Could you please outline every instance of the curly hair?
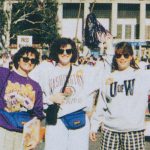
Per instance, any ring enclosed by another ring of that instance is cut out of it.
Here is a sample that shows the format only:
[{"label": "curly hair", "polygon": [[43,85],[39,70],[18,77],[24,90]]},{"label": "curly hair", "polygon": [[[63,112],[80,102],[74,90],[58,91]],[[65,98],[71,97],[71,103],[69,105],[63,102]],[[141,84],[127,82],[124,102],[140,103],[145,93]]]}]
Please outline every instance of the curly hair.
[{"label": "curly hair", "polygon": [[[112,65],[112,71],[117,70],[118,70],[118,65],[116,61],[116,54],[125,54],[126,53],[130,55],[130,56],[133,56],[133,49],[130,43],[128,42],[119,42],[115,47],[115,54],[113,58]],[[132,60],[130,62],[130,66],[135,69],[139,69],[139,67],[135,62],[134,58],[132,57]]]},{"label": "curly hair", "polygon": [[50,59],[54,60],[54,62],[55,60],[57,64],[59,61],[58,54],[58,50],[61,49],[59,48],[68,44],[70,44],[73,50],[72,53],[72,57],[70,61],[71,63],[75,63],[77,61],[78,57],[78,50],[77,50],[75,42],[69,38],[67,38],[63,37],[63,38],[58,39],[55,41],[54,42],[51,47],[50,50],[50,56],[49,54]]},{"label": "curly hair", "polygon": [[21,47],[13,57],[13,62],[16,69],[18,69],[19,65],[18,62],[19,62],[21,57],[25,54],[29,55],[27,54],[30,53],[34,54],[36,59],[37,59],[37,61],[36,65],[39,64],[39,58],[40,54],[39,53],[35,48],[31,47]]}]

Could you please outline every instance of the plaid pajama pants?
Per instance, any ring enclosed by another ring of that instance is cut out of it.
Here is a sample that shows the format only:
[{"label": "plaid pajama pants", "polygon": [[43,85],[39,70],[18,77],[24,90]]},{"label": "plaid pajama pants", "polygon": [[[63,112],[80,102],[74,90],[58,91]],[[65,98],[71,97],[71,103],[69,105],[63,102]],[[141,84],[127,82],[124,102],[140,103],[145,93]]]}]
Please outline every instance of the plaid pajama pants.
[{"label": "plaid pajama pants", "polygon": [[144,130],[139,131],[123,132],[114,132],[106,129],[102,129],[101,137],[100,150],[144,150]]}]

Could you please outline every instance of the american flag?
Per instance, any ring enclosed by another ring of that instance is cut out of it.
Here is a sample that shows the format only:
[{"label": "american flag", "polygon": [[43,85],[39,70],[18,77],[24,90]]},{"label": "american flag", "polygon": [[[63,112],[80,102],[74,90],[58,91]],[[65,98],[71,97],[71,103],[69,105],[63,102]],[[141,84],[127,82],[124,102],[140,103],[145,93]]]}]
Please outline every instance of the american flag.
[{"label": "american flag", "polygon": [[90,48],[95,48],[99,46],[99,43],[103,43],[107,41],[108,39],[112,39],[112,37],[113,37],[109,31],[105,29],[102,25],[97,19],[94,13],[90,13],[90,15],[89,13],[86,19],[85,34],[85,45],[89,47]]},{"label": "american flag", "polygon": [[112,34],[102,26],[102,25],[97,19],[97,30],[96,35],[97,33],[97,39],[98,37],[99,41],[103,43],[107,41],[108,40],[113,38]]}]

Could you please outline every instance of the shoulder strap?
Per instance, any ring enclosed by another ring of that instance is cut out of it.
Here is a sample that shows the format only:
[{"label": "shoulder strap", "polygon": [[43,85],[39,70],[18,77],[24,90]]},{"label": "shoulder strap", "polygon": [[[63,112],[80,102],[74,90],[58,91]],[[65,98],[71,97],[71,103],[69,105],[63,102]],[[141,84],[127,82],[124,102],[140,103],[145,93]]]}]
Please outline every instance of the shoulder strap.
[{"label": "shoulder strap", "polygon": [[71,74],[72,69],[72,65],[70,65],[70,68],[68,74],[66,78],[66,80],[62,89],[62,93],[64,93],[64,91],[68,82],[69,79]]}]

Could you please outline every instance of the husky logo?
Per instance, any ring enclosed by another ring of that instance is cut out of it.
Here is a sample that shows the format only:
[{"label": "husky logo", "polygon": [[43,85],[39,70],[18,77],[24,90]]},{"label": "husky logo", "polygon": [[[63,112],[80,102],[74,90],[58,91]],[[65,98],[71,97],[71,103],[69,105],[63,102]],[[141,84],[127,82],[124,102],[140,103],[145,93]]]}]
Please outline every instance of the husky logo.
[{"label": "husky logo", "polygon": [[135,79],[131,79],[133,80],[125,80],[123,85],[118,85],[118,82],[114,82],[111,84],[110,85],[110,95],[111,97],[115,97],[116,96],[118,92],[124,92],[125,91],[126,96],[133,95],[134,91],[134,87]]}]

